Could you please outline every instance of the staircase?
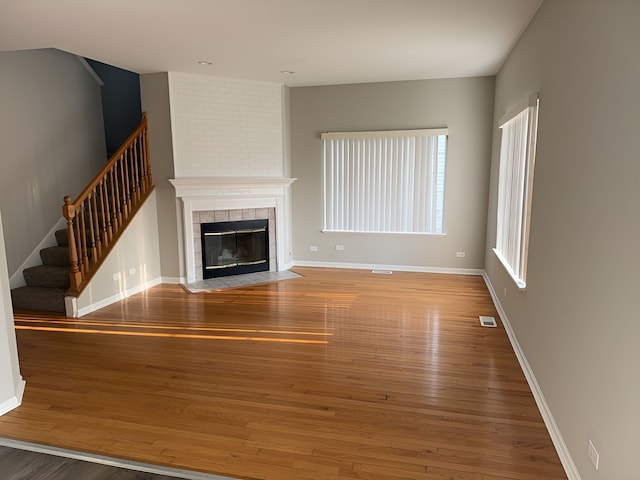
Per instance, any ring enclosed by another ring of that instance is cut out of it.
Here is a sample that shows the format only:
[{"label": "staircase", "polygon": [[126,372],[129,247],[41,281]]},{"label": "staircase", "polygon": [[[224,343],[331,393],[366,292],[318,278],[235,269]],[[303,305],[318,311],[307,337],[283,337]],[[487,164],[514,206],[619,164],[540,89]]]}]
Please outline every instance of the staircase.
[{"label": "staircase", "polygon": [[153,190],[147,135],[147,117],[144,113],[142,122],[77,198],[73,202],[70,196],[65,196],[62,212],[67,222],[67,229],[55,232],[57,245],[40,250],[42,265],[25,269],[23,273],[27,286],[13,289],[11,295],[14,309],[37,310],[65,313],[65,296],[78,297],[89,283],[137,211],[142,206]]},{"label": "staircase", "polygon": [[11,296],[14,309],[27,310],[36,310],[65,313],[65,293],[70,287],[69,275],[70,267],[68,240],[68,231],[64,229],[55,232],[57,246],[49,247],[40,251],[41,265],[27,268],[22,272],[27,286],[11,289]]}]

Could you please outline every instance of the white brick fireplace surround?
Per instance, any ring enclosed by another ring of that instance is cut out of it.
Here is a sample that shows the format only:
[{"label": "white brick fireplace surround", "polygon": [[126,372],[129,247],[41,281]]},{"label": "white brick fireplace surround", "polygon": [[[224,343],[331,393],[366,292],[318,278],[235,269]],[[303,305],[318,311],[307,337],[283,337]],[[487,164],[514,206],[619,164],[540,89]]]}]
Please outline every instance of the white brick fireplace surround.
[{"label": "white brick fireplace surround", "polygon": [[291,240],[290,185],[297,179],[284,177],[203,177],[201,178],[178,178],[170,180],[176,191],[176,197],[182,200],[183,210],[184,258],[188,283],[192,283],[201,278],[196,269],[199,263],[195,256],[200,254],[194,246],[201,240],[196,237],[193,222],[194,212],[209,212],[244,209],[275,209],[276,259],[276,271],[286,271],[291,263]]}]

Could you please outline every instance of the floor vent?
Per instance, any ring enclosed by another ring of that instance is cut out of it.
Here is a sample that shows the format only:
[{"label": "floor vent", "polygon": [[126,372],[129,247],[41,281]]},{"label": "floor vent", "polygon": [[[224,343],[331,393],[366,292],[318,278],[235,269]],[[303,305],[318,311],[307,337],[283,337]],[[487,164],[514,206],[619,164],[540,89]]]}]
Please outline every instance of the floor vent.
[{"label": "floor vent", "polygon": [[491,316],[481,316],[479,317],[481,326],[486,327],[497,327],[497,324],[495,318]]},{"label": "floor vent", "polygon": [[372,270],[373,275],[374,274],[378,274],[391,275],[392,273],[392,271],[388,270]]}]

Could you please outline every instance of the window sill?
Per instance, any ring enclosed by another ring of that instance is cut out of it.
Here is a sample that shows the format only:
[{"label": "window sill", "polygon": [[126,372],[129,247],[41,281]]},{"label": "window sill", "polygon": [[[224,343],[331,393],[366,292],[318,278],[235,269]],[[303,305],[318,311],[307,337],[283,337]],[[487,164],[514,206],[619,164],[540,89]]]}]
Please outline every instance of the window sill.
[{"label": "window sill", "polygon": [[526,290],[526,282],[521,279],[517,277],[507,262],[503,258],[497,249],[493,248],[494,253],[504,268],[516,285],[518,289],[524,293]]}]

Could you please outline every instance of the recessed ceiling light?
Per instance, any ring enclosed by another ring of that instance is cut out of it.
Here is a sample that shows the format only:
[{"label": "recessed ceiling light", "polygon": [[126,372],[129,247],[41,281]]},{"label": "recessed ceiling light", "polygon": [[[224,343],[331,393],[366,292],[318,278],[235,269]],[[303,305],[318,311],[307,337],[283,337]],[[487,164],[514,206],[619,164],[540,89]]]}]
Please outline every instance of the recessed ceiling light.
[{"label": "recessed ceiling light", "polygon": [[291,75],[296,73],[293,71],[286,70],[282,70],[281,73],[287,75]]},{"label": "recessed ceiling light", "polygon": [[212,65],[212,62],[204,61],[198,61],[198,65],[199,64],[203,66],[207,66]]}]

